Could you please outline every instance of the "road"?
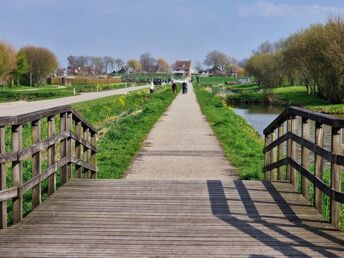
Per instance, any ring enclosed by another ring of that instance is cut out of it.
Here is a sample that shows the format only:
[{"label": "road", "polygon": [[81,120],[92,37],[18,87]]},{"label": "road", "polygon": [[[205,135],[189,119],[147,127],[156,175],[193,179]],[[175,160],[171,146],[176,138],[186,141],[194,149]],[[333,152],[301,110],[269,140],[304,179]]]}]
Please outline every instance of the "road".
[{"label": "road", "polygon": [[0,103],[0,117],[7,116],[13,116],[32,112],[36,111],[65,105],[69,105],[85,101],[106,97],[116,95],[126,94],[127,92],[134,91],[150,87],[148,85],[144,85],[142,86],[137,86],[133,88],[131,87],[99,92],[83,93],[79,95],[68,97],[54,99],[35,101],[30,102],[24,101],[9,102],[5,103]]}]

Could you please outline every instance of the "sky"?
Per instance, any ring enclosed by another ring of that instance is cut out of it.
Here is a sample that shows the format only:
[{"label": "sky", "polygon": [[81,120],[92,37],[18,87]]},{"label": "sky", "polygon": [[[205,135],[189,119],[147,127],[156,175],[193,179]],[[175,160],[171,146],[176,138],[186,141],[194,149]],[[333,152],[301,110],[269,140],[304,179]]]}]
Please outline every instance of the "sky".
[{"label": "sky", "polygon": [[61,66],[67,66],[67,56],[72,55],[103,56],[110,56],[126,60],[130,58],[139,58],[140,54],[147,52],[156,58],[163,57],[171,63],[178,59],[183,60],[203,61],[208,52],[215,49],[223,52],[237,59],[247,58],[258,45],[267,40],[276,41],[312,24],[325,22],[330,15],[344,15],[344,0],[190,0],[0,0],[0,39],[9,42],[18,49],[23,46],[30,45],[46,47],[53,51],[57,57]]}]

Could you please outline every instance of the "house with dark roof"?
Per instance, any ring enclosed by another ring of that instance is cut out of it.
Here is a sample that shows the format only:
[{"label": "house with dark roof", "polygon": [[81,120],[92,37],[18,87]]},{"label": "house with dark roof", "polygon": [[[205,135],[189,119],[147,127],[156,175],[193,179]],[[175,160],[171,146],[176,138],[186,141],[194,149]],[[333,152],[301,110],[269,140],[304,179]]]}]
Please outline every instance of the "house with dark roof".
[{"label": "house with dark roof", "polygon": [[191,76],[191,61],[178,61],[180,60],[176,61],[173,67],[174,67],[174,75],[186,77]]}]

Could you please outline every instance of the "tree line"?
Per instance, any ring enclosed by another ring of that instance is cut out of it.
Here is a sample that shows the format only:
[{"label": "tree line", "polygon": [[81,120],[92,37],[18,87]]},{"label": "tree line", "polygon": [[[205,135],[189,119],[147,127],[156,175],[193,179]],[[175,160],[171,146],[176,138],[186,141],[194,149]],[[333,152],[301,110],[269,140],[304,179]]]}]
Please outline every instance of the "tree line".
[{"label": "tree line", "polygon": [[249,59],[246,62],[246,71],[255,77],[259,85],[266,88],[288,85],[305,85],[306,89],[309,94],[315,94],[334,103],[338,103],[343,102],[344,98],[344,17],[332,17],[324,24],[315,24],[310,26],[291,35],[287,38],[274,43],[266,42],[262,43]]},{"label": "tree line", "polygon": [[46,78],[56,70],[58,66],[57,58],[49,49],[41,47],[27,46],[22,48],[17,51],[10,43],[1,40],[0,45],[0,85],[39,85],[46,82]]},{"label": "tree line", "polygon": [[95,74],[100,74],[116,72],[120,71],[123,68],[128,69],[132,72],[150,72],[148,73],[157,72],[163,72],[167,73],[171,71],[171,65],[163,58],[154,59],[149,52],[141,54],[139,59],[130,59],[126,62],[120,58],[116,58],[108,56],[101,57],[95,56],[70,56],[67,58],[69,66],[76,66],[81,67],[92,66]]}]

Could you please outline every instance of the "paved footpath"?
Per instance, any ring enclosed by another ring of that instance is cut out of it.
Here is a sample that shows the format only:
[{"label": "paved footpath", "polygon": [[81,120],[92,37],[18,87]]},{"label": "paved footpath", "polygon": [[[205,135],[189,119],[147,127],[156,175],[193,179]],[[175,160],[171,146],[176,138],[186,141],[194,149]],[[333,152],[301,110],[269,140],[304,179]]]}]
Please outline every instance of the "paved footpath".
[{"label": "paved footpath", "polygon": [[190,86],[188,95],[179,94],[167,111],[156,124],[145,141],[142,149],[139,153],[128,171],[126,179],[149,180],[226,180],[233,179],[235,174],[233,167],[227,161],[217,139],[214,135],[206,119],[202,114],[192,87]]},{"label": "paved footpath", "polygon": [[133,88],[131,87],[112,90],[99,92],[83,93],[79,95],[68,97],[53,99],[37,101],[28,102],[24,101],[20,101],[4,103],[0,103],[0,116],[11,116],[34,112],[39,110],[51,108],[65,105],[69,105],[85,101],[106,97],[116,95],[126,94],[128,92],[134,91],[149,87],[149,85],[144,85],[142,86],[137,86]]}]

